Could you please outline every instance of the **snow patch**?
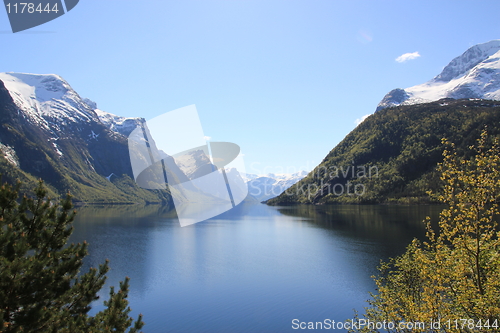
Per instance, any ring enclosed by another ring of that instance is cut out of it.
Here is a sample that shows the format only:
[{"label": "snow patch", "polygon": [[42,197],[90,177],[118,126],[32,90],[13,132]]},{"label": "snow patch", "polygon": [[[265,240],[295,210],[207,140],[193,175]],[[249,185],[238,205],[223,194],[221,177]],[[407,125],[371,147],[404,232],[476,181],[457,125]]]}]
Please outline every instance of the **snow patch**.
[{"label": "snow patch", "polygon": [[19,161],[16,153],[13,147],[0,143],[0,152],[2,152],[4,156],[5,159],[12,165],[18,168],[19,166]]},{"label": "snow patch", "polygon": [[91,134],[88,135],[90,139],[96,139],[94,140],[98,141],[99,134],[97,134],[92,130],[91,129]]},{"label": "snow patch", "polygon": [[59,157],[63,156],[63,154],[60,150],[58,146],[55,142],[52,142],[52,146],[53,146],[56,152]]}]

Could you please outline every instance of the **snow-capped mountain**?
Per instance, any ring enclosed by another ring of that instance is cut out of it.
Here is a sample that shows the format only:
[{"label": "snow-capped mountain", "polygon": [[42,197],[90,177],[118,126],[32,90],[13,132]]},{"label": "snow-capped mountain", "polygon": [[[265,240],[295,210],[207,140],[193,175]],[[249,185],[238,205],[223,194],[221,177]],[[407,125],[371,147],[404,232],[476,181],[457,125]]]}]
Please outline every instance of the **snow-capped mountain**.
[{"label": "snow-capped mountain", "polygon": [[57,75],[51,74],[47,75],[16,73],[0,73],[0,77],[15,103],[19,108],[24,118],[44,128],[57,131],[66,126],[78,123],[95,121],[99,121],[97,115],[71,87],[64,79]]},{"label": "snow-capped mountain", "polygon": [[51,74],[47,75],[16,73],[0,73],[0,158],[0,172],[12,181],[16,178],[27,180],[34,180],[41,178],[61,194],[71,191],[76,199],[88,202],[168,202],[171,198],[169,193],[149,192],[138,187],[133,180],[133,174],[129,157],[127,135],[144,119],[119,117],[97,109],[97,105],[88,99],[84,99],[60,76]]},{"label": "snow-capped mountain", "polygon": [[377,106],[377,111],[389,107],[400,105],[407,105],[425,103],[439,100],[445,98],[461,99],[462,98],[476,98],[496,100],[500,100],[500,40],[493,40],[486,43],[476,45],[470,48],[460,56],[456,57],[444,68],[442,72],[431,80],[423,84],[403,89],[395,89],[388,93]]},{"label": "snow-capped mountain", "polygon": [[10,73],[0,73],[0,79],[4,84],[16,104],[20,109],[25,118],[48,130],[59,131],[63,127],[80,123],[100,122],[113,131],[127,137],[134,128],[146,120],[139,117],[121,117],[98,109],[97,104],[89,99],[80,97],[63,78],[54,74],[38,74]]},{"label": "snow-capped mountain", "polygon": [[[75,142],[81,142],[96,153],[91,155],[99,155],[98,151],[108,140],[123,142],[124,138],[116,139],[120,122],[125,123],[127,119],[120,119],[104,112],[100,112],[102,120],[94,109],[97,105],[90,100],[81,98],[77,92],[73,90],[69,83],[59,76],[54,74],[40,74],[10,73],[0,73],[0,78],[18,109],[18,116],[29,124],[34,125],[40,130],[44,141],[48,141],[52,150],[61,158],[65,159],[64,149],[61,148],[61,142],[71,139]],[[127,168],[114,171],[109,169],[101,162],[96,165],[88,157],[86,162],[92,170],[101,169],[105,174],[109,171],[114,173],[128,171]],[[105,132],[106,127],[110,129],[115,132]]]},{"label": "snow-capped mountain", "polygon": [[246,174],[242,174],[243,179],[248,187],[249,194],[261,202],[277,196],[297,182],[307,176],[308,172],[303,171],[291,174],[276,174],[270,173],[266,175]]}]

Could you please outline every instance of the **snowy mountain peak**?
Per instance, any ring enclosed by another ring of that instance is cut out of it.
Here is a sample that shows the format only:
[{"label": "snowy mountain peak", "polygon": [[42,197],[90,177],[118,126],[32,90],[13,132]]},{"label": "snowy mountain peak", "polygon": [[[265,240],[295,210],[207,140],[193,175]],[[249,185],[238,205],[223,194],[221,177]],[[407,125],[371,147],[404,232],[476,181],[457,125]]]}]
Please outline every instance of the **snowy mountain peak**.
[{"label": "snowy mountain peak", "polygon": [[489,42],[473,46],[466,51],[461,55],[453,59],[443,70],[439,75],[434,78],[434,81],[443,81],[447,82],[451,80],[467,73],[471,69],[487,59],[491,56],[500,51],[500,40],[493,40]]},{"label": "snowy mountain peak", "polygon": [[470,48],[460,56],[455,58],[445,67],[441,73],[431,80],[423,84],[404,89],[395,89],[388,93],[378,105],[376,111],[389,107],[400,105],[408,105],[417,104],[435,101],[445,98],[461,99],[462,98],[480,98],[485,99],[500,100],[500,40],[493,40],[486,43],[476,45]]},{"label": "snowy mountain peak", "polygon": [[61,99],[71,88],[67,82],[59,76],[54,74],[36,74],[16,73],[10,72],[8,73],[4,73],[15,78],[17,82],[22,82],[29,86],[35,88],[35,92],[37,97],[40,101],[48,101],[52,99]]},{"label": "snowy mountain peak", "polygon": [[7,72],[9,73],[0,73],[0,79],[4,84],[16,104],[22,112],[21,116],[45,129],[58,132],[62,127],[72,124],[96,122],[101,122],[112,131],[127,136],[145,119],[139,117],[133,118],[122,117],[97,109],[97,104],[92,100],[85,98],[81,98],[63,78],[54,74],[32,74]]},{"label": "snowy mountain peak", "polygon": [[71,87],[67,82],[58,75],[50,74],[41,75],[39,74],[15,73],[0,73],[0,79],[5,85],[14,101],[23,113],[23,116],[32,122],[36,123],[45,128],[54,127],[48,125],[56,123],[57,127],[71,123],[99,121],[96,114],[89,106]]}]

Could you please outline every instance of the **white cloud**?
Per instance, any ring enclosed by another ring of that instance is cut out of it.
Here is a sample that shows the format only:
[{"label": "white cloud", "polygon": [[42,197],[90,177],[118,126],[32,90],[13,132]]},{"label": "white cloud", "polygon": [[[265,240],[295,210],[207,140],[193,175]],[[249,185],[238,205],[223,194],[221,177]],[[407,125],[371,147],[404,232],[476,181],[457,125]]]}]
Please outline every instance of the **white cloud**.
[{"label": "white cloud", "polygon": [[363,116],[362,117],[355,120],[355,122],[356,126],[363,122],[366,118],[370,116],[372,114],[368,114]]},{"label": "white cloud", "polygon": [[211,139],[211,137],[209,136],[205,136],[202,138],[206,141],[210,141]]},{"label": "white cloud", "polygon": [[406,61],[415,59],[421,56],[419,53],[420,52],[414,52],[412,53],[406,53],[396,58],[395,60],[400,63],[406,62]]}]

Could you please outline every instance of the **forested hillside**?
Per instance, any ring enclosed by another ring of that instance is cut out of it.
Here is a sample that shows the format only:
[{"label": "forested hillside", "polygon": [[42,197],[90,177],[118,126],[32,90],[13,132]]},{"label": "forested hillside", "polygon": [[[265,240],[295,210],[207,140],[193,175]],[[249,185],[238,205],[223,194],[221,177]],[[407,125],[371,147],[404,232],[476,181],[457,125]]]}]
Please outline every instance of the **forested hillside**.
[{"label": "forested hillside", "polygon": [[446,99],[431,103],[394,107],[381,110],[370,116],[343,139],[309,175],[276,198],[270,199],[267,203],[271,205],[347,203],[419,203],[432,202],[426,192],[430,190],[437,190],[440,184],[436,169],[437,163],[442,161],[442,153],[444,149],[443,138],[455,143],[460,154],[467,154],[467,147],[475,143],[483,128],[487,128],[492,137],[500,134],[500,105],[499,101],[481,100],[460,100]]}]

